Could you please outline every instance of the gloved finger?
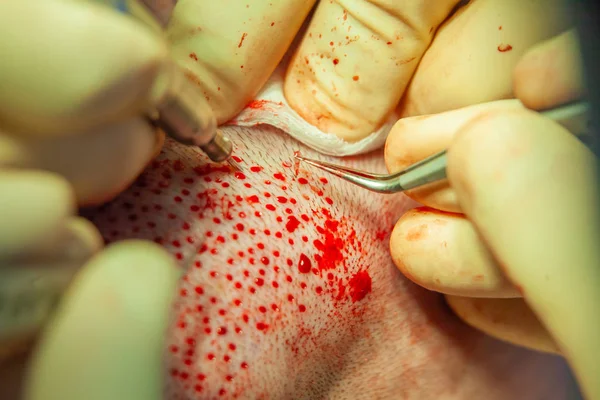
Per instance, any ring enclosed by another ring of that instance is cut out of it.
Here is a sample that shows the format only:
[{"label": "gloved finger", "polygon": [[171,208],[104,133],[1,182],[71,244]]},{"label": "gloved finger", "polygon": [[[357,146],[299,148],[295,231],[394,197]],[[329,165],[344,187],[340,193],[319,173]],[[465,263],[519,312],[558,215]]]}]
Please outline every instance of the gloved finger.
[{"label": "gloved finger", "polygon": [[532,311],[522,299],[494,299],[472,298],[456,296],[446,296],[447,303],[456,315],[469,325],[491,336],[513,344],[548,353],[560,354],[558,347],[548,332],[540,322]]},{"label": "gloved finger", "polygon": [[447,17],[459,0],[428,0],[391,2],[346,0],[320,2],[300,45],[294,55],[285,78],[284,93],[288,102],[304,119],[324,132],[332,133],[349,142],[356,142],[380,128],[398,103],[420,60],[431,41],[437,28]]},{"label": "gloved finger", "polygon": [[405,276],[417,284],[430,290],[442,293],[462,296],[507,298],[520,296],[518,290],[504,277],[496,262],[470,222],[461,214],[446,213],[424,207],[419,207],[404,214],[397,223],[391,235],[390,250],[393,261]]},{"label": "gloved finger", "polygon": [[44,247],[37,247],[26,253],[8,257],[0,258],[0,299],[2,299],[2,308],[0,314],[0,364],[6,363],[8,358],[27,351],[39,332],[40,326],[52,310],[53,303],[64,290],[82,265],[103,247],[103,238],[92,223],[81,217],[70,217],[60,229],[47,232],[48,240]]},{"label": "gloved finger", "polygon": [[540,110],[575,100],[585,95],[585,88],[583,80],[583,69],[579,43],[576,31],[573,29],[535,46],[524,55],[515,68],[513,77],[514,93],[528,108]]},{"label": "gloved finger", "polygon": [[189,76],[203,91],[207,100],[215,112],[219,124],[226,122],[238,113],[256,94],[266,82],[284,55],[316,0],[256,0],[250,3],[238,1],[228,3],[224,12],[222,2],[210,0],[179,0],[175,8],[167,30],[168,38],[172,46],[172,52],[179,63],[189,71]]},{"label": "gloved finger", "polygon": [[77,400],[82,399],[109,399],[146,400],[162,398],[162,385],[165,374],[162,368],[163,342],[168,323],[170,304],[180,273],[169,254],[153,243],[136,241],[125,241],[111,246],[92,260],[78,276],[64,297],[63,302],[40,342],[33,358],[25,396],[28,400],[47,399]]},{"label": "gloved finger", "polygon": [[[470,120],[486,112],[493,111],[506,111],[523,109],[522,104],[517,100],[501,100],[493,102],[470,106],[460,109],[432,115],[412,117],[400,119],[393,127],[386,141],[384,155],[387,168],[391,173],[398,172],[423,159],[447,148],[457,131]],[[430,207],[440,210],[452,212],[461,212],[460,206],[457,202],[454,190],[449,186],[447,181],[440,181],[415,189],[404,192],[411,198]]]},{"label": "gloved finger", "polygon": [[86,130],[98,124],[134,116],[146,109],[154,80],[159,72],[168,53],[166,45],[141,23],[101,5],[90,2],[18,0],[0,1],[0,36],[14,45],[4,46],[0,71],[3,83],[0,92],[0,123],[6,131],[30,134],[39,133],[61,135]]},{"label": "gloved finger", "polygon": [[571,26],[570,14],[568,10],[568,2],[564,0],[538,0],[525,2],[518,0],[479,0],[470,2],[467,6],[462,8],[440,27],[433,42],[423,57],[400,106],[400,112],[402,117],[437,113],[485,102],[513,97],[513,70],[519,60],[532,45],[563,32]]},{"label": "gloved finger", "polygon": [[134,181],[160,149],[164,141],[164,133],[150,126],[141,118],[133,118],[122,122],[95,127],[86,131],[61,137],[0,136],[0,156],[5,155],[7,160],[0,159],[0,166],[39,169],[53,172],[64,177],[72,186],[75,193],[77,204],[81,206],[101,204],[113,198],[125,189]]},{"label": "gloved finger", "polygon": [[60,177],[50,173],[39,171],[0,170],[0,207],[2,211],[2,222],[0,226],[0,259],[20,256],[34,251],[41,246],[53,246],[57,233],[62,231],[66,221],[75,211],[75,199],[67,181]]},{"label": "gloved finger", "polygon": [[506,276],[521,288],[526,301],[549,331],[571,364],[587,397],[600,397],[600,385],[597,379],[600,349],[600,314],[597,307],[600,302],[600,246],[600,215],[596,173],[597,161],[591,152],[567,131],[558,125],[531,112],[517,111],[510,113],[491,113],[469,123],[451,145],[448,152],[448,177],[457,194],[459,203],[504,268]]}]

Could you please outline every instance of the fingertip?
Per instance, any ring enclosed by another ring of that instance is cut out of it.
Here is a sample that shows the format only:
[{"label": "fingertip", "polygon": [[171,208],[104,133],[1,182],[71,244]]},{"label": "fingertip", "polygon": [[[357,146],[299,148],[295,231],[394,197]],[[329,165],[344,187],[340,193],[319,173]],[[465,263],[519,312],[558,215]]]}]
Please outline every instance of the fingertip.
[{"label": "fingertip", "polygon": [[394,124],[386,139],[384,150],[384,157],[387,170],[391,173],[397,172],[401,170],[406,161],[404,161],[405,156],[404,151],[406,147],[404,144],[405,121],[401,119]]},{"label": "fingertip", "polygon": [[21,256],[53,240],[52,233],[60,231],[67,218],[75,212],[75,198],[71,187],[65,179],[58,175],[43,171],[17,170],[5,170],[0,172],[0,205],[3,212],[0,227],[0,254],[6,257]]},{"label": "fingertip", "polygon": [[446,302],[455,314],[465,323],[491,336],[509,343],[539,351],[554,354],[560,354],[560,350],[548,332],[535,315],[522,299],[507,299],[475,298],[459,296],[445,295]]},{"label": "fingertip", "polygon": [[74,399],[160,399],[162,394],[162,348],[167,326],[172,293],[175,289],[180,275],[171,256],[163,249],[153,243],[138,241],[124,241],[111,246],[90,261],[76,278],[40,343],[33,360],[26,399],[39,399],[58,398],[66,400]]},{"label": "fingertip", "polygon": [[536,110],[547,109],[558,104],[568,103],[584,95],[585,89],[583,81],[583,69],[578,38],[575,30],[571,30],[540,43],[533,47],[520,59],[513,72],[513,93],[528,108]]}]

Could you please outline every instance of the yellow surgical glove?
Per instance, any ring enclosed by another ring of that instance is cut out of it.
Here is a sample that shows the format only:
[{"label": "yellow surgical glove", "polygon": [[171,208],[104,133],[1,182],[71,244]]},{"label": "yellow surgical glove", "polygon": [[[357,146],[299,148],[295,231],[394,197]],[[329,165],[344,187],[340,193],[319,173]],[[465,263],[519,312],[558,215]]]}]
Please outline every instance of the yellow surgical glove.
[{"label": "yellow surgical glove", "polygon": [[[102,239],[91,223],[76,216],[78,206],[97,204],[110,200],[134,181],[162,145],[163,134],[147,124],[142,116],[154,81],[168,54],[167,46],[145,26],[104,6],[83,1],[36,0],[5,0],[0,3],[0,36],[2,52],[0,68],[0,291],[2,296],[15,287],[19,274],[34,271],[38,285],[72,276],[70,268],[83,265],[61,302],[55,316],[46,327],[34,348],[32,362],[20,361],[17,354],[35,332],[16,323],[28,319],[20,298],[2,297],[1,321],[15,323],[12,336],[6,325],[0,326],[0,397],[38,399],[160,399],[162,392],[162,341],[168,322],[168,309],[179,275],[171,256],[154,243],[123,242],[102,251]],[[28,299],[27,305],[37,307],[49,299],[34,291],[37,297]],[[29,377],[21,388],[23,373]]]},{"label": "yellow surgical glove", "polygon": [[[428,206],[411,210],[398,221],[391,238],[391,253],[398,268],[417,284],[445,294],[449,305],[466,323],[500,339],[537,350],[562,354],[569,361],[587,398],[600,399],[600,386],[597,379],[600,369],[600,232],[599,195],[596,175],[597,159],[577,138],[556,123],[524,108],[518,100],[503,100],[422,117],[408,118],[397,123],[387,141],[386,160],[389,170],[397,171],[414,161],[448,147],[448,180],[409,192],[410,196]],[[525,55],[514,71],[515,92],[526,106],[538,108],[556,106],[583,95],[577,39],[573,32],[567,32],[537,46]]]}]

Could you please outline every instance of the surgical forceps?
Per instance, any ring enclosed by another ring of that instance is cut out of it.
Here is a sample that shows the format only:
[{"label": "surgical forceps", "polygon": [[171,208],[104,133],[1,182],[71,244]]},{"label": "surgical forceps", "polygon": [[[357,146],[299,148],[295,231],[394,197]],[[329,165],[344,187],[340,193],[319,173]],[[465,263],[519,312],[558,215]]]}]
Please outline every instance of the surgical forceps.
[{"label": "surgical forceps", "polygon": [[[396,193],[420,187],[428,184],[446,179],[446,168],[447,162],[446,149],[416,163],[399,172],[391,174],[375,174],[317,160],[305,158],[298,154],[294,155],[296,159],[339,177],[360,187],[379,193]],[[583,135],[589,128],[590,118],[589,105],[584,102],[575,102],[542,112],[541,114],[557,122],[577,136]]]}]

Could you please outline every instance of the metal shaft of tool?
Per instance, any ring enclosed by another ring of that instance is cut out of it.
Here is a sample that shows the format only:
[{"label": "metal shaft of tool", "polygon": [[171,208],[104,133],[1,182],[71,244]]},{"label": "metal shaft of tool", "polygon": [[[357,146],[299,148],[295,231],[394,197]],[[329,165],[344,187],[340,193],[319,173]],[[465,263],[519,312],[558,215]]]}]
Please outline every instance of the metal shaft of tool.
[{"label": "metal shaft of tool", "polygon": [[[446,149],[414,164],[397,174],[397,184],[389,187],[388,192],[401,191],[407,190],[445,179],[446,175],[447,158]],[[584,102],[571,103],[541,112],[541,115],[554,121],[570,131],[572,133],[577,136],[584,135],[589,127],[589,105]]]},{"label": "metal shaft of tool", "polygon": [[[194,83],[186,75],[183,69],[171,60],[163,69],[162,74],[156,81],[163,91],[158,97],[158,102],[152,105],[153,109],[147,116],[154,124],[159,127],[169,136],[182,144],[199,147],[213,162],[221,162],[229,160],[233,147],[231,141],[218,130],[216,118],[212,109],[203,94]],[[119,11],[132,16],[143,22],[153,21],[164,29],[167,25],[177,0],[118,0],[114,6]]]},{"label": "metal shaft of tool", "polygon": [[169,81],[165,90],[156,106],[156,123],[168,135],[182,144],[200,147],[209,157],[212,161],[219,162],[226,161],[232,153],[232,142],[218,130],[216,118],[209,104],[197,88],[185,75],[177,65],[172,64],[165,72]]}]

